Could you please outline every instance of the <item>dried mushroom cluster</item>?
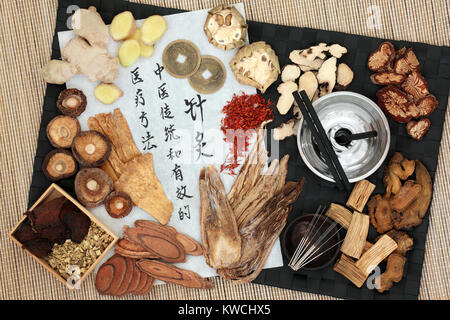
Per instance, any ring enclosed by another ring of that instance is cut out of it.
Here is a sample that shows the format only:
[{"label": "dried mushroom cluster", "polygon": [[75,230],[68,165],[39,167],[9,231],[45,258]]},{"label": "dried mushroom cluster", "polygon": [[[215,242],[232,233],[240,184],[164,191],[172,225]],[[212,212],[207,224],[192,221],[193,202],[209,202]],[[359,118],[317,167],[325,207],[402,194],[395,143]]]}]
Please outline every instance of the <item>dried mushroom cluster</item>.
[{"label": "dried mushroom cluster", "polygon": [[[370,70],[377,73],[371,74],[371,81],[376,84],[387,86],[377,91],[378,104],[383,111],[393,120],[401,123],[407,123],[406,130],[409,135],[416,140],[420,141],[430,128],[431,122],[427,117],[437,108],[438,104],[436,97],[429,92],[428,84],[420,73],[420,63],[412,49],[403,48],[396,50],[391,42],[384,42],[369,56],[367,64]],[[412,119],[420,119],[417,121]]]},{"label": "dried mushroom cluster", "polygon": [[281,73],[281,79],[282,83],[276,88],[280,95],[277,104],[277,109],[281,115],[286,115],[294,104],[294,118],[290,119],[278,127],[274,129],[274,140],[281,140],[297,134],[299,121],[302,115],[298,107],[295,103],[293,93],[296,91],[305,91],[309,99],[313,101],[335,90],[344,90],[349,86],[353,79],[354,75],[349,66],[344,63],[338,63],[338,59],[342,57],[348,50],[338,44],[333,44],[329,46],[325,43],[320,43],[307,49],[295,50],[290,53],[289,58],[294,64],[285,65]]},{"label": "dried mushroom cluster", "polygon": [[55,244],[52,249],[51,253],[46,258],[46,259],[50,266],[56,270],[65,279],[69,278],[71,275],[69,271],[71,266],[76,266],[80,268],[80,275],[83,275],[101,255],[113,240],[113,238],[102,229],[94,223],[91,223],[88,233],[80,243],[76,243],[68,238],[63,244]]},{"label": "dried mushroom cluster", "polygon": [[222,4],[209,11],[206,21],[204,25],[204,30],[209,42],[218,48],[225,50],[229,50],[240,47],[245,44],[248,26],[247,26],[243,17],[235,7]]}]

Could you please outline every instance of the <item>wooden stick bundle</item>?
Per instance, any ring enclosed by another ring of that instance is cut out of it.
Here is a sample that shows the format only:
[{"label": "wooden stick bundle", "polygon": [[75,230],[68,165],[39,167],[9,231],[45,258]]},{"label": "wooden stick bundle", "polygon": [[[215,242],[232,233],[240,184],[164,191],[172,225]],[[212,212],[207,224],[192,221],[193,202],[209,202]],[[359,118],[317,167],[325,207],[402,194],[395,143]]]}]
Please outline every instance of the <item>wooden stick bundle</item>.
[{"label": "wooden stick bundle", "polygon": [[383,235],[374,245],[367,250],[355,264],[362,272],[368,275],[374,270],[376,266],[393,252],[397,249],[398,245],[394,240],[387,235]]},{"label": "wooden stick bundle", "polygon": [[374,190],[376,186],[370,182],[366,180],[362,180],[357,182],[354,187],[347,201],[346,206],[347,206],[359,212],[362,212],[370,196]]},{"label": "wooden stick bundle", "polygon": [[369,216],[355,211],[352,216],[352,219],[350,224],[345,238],[340,251],[354,258],[359,259],[362,253],[366,240],[369,228],[370,221]]}]

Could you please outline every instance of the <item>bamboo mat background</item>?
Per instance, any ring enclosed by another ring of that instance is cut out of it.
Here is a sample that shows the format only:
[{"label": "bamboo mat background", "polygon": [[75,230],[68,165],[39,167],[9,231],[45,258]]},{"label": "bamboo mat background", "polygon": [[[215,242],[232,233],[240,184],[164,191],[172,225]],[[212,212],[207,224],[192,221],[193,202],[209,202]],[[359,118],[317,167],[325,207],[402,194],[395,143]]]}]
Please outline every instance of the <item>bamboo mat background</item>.
[{"label": "bamboo mat background", "polygon": [[[32,172],[43,100],[46,85],[39,75],[39,70],[50,57],[52,37],[54,32],[57,4],[56,0],[1,0],[0,5],[0,210],[0,299],[111,299],[98,295],[94,287],[93,273],[82,286],[81,290],[69,291],[9,239],[7,235],[25,211]],[[411,0],[373,1],[331,0],[327,1],[285,0],[244,0],[247,19],[272,23],[337,31],[391,39],[422,42],[437,45],[450,46],[450,1],[440,0],[415,1]],[[419,299],[450,299],[450,247],[449,242],[450,172],[450,108],[448,108],[440,152],[430,219],[423,272]],[[331,297],[253,284],[238,285],[216,278],[214,290],[202,291],[169,284],[155,287],[147,297],[124,297],[127,299],[335,299]],[[136,0],[132,2],[144,3],[187,10],[195,10],[209,8],[224,2],[229,3],[241,1],[193,0]],[[380,10],[380,28],[370,28],[369,15]]]}]

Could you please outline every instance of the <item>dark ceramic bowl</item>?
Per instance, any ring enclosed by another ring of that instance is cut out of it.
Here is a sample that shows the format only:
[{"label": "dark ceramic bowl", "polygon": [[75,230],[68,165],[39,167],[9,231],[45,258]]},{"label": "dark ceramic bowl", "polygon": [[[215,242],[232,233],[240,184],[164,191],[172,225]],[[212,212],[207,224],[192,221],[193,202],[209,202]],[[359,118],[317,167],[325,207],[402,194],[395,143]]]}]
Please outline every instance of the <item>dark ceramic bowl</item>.
[{"label": "dark ceramic bowl", "polygon": [[[290,261],[298,245],[308,229],[309,224],[312,220],[315,214],[306,214],[308,215],[303,215],[295,219],[289,223],[284,232],[281,240],[282,250],[285,257]],[[324,268],[336,259],[339,252],[340,246],[337,245],[317,258],[311,261],[299,270],[318,270]],[[328,239],[330,236],[334,235],[317,253],[322,252],[340,241],[341,237],[336,226],[333,228],[324,240]],[[333,223],[332,220],[321,214],[315,224],[315,228],[314,232],[320,227],[318,234],[325,232]]]}]

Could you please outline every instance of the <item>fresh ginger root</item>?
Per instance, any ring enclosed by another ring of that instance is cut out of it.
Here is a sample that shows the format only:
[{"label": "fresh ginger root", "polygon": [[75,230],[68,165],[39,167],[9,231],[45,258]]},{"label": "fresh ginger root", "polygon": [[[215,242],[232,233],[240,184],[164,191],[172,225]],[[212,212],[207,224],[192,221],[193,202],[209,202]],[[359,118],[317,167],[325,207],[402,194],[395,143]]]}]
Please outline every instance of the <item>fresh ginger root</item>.
[{"label": "fresh ginger root", "polygon": [[76,38],[69,41],[66,46],[62,50],[62,57],[76,67],[80,73],[86,76],[91,81],[99,81],[107,83],[112,83],[117,78],[119,66],[119,60],[110,56],[106,48],[104,48],[97,46],[92,46],[82,38]]},{"label": "fresh ginger root", "polygon": [[108,28],[97,11],[95,7],[91,6],[87,9],[80,9],[75,12],[72,18],[72,27],[76,35],[85,39],[90,45],[95,46],[99,46],[103,48],[106,48],[109,41],[109,37]]},{"label": "fresh ginger root", "polygon": [[101,83],[95,88],[94,93],[95,96],[98,100],[104,104],[108,105],[113,103],[122,96],[123,96],[123,91],[115,85],[113,84]]},{"label": "fresh ginger root", "polygon": [[145,45],[142,41],[142,33],[140,28],[136,29],[134,33],[129,39],[133,39],[139,41],[140,47],[141,47],[141,51],[140,56],[146,58],[151,57],[153,54],[154,50],[154,46],[152,45]]},{"label": "fresh ginger root", "polygon": [[52,60],[46,64],[41,70],[41,74],[45,81],[49,83],[56,84],[63,84],[66,82],[78,73],[76,68],[74,65],[62,60]]},{"label": "fresh ginger root", "polygon": [[142,24],[141,30],[142,32],[142,42],[146,45],[153,45],[157,41],[163,36],[167,29],[167,23],[165,19],[161,16],[157,15],[154,15],[147,18]]},{"label": "fresh ginger root", "polygon": [[138,41],[133,39],[129,39],[129,40],[124,41],[119,48],[118,53],[118,57],[120,62],[122,66],[126,68],[129,67],[136,62],[136,61],[139,57],[141,52],[141,48],[139,43]]},{"label": "fresh ginger root", "polygon": [[112,38],[116,41],[120,41],[128,38],[134,34],[136,29],[136,23],[134,17],[130,11],[124,11],[115,16],[112,21],[110,27],[110,33]]}]

